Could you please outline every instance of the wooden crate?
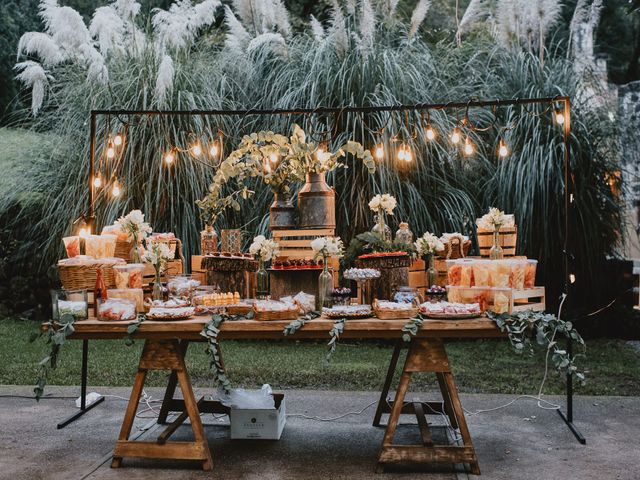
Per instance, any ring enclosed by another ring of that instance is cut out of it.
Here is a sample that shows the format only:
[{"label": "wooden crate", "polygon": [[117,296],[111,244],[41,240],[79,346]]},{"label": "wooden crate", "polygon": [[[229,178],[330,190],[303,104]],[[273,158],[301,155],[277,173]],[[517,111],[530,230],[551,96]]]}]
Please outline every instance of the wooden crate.
[{"label": "wooden crate", "polygon": [[[167,277],[171,275],[180,275],[184,273],[183,261],[180,259],[178,260],[173,260],[169,261],[166,268],[161,277],[162,282],[167,282]],[[154,267],[150,264],[145,264],[143,272],[143,288],[148,289],[150,284],[152,284],[155,280],[155,271]]]},{"label": "wooden crate", "polygon": [[[517,235],[517,226],[512,227],[501,227],[499,233],[499,241],[502,248],[504,257],[514,257],[516,253]],[[480,255],[485,258],[489,257],[491,248],[493,244],[493,231],[485,230],[478,228],[477,231],[477,238]]]},{"label": "wooden crate", "polygon": [[[314,255],[310,245],[311,241],[318,237],[331,236],[335,236],[335,229],[329,228],[325,229],[304,229],[282,230],[272,230],[272,238],[279,244],[280,252],[278,258],[287,259],[312,259]],[[339,287],[339,276],[338,274],[340,266],[338,258],[330,258],[328,262],[329,267],[333,270],[334,287]]]},{"label": "wooden crate", "polygon": [[[425,262],[421,259],[414,260],[409,268],[409,286],[418,289],[422,295],[424,294],[428,284],[427,276],[425,270]],[[447,269],[445,259],[435,258],[435,267],[438,272],[436,283],[440,286],[445,286],[447,282]]]},{"label": "wooden crate", "polygon": [[534,287],[534,288],[519,290],[512,290],[511,313],[529,310],[538,311],[543,311],[546,309],[545,292],[545,287]]}]

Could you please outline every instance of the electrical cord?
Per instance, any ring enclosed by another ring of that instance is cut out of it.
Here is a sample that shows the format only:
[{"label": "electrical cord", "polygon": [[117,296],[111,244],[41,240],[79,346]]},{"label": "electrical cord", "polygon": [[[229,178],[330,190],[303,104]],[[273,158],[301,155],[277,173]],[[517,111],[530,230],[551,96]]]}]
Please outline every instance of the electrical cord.
[{"label": "electrical cord", "polygon": [[377,400],[370,403],[358,411],[348,412],[335,417],[327,418],[323,418],[316,416],[309,416],[302,414],[287,414],[286,417],[297,417],[312,420],[324,422],[332,422],[350,415],[359,415],[361,414],[373,405],[377,403]]}]

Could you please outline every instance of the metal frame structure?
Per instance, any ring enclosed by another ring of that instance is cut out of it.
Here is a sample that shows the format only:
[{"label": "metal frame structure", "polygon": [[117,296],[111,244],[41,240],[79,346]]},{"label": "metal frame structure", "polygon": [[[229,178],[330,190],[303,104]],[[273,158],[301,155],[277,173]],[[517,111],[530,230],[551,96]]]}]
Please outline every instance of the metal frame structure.
[{"label": "metal frame structure", "polygon": [[[569,260],[572,256],[570,249],[570,218],[573,199],[573,180],[570,161],[571,103],[569,96],[556,96],[554,97],[505,99],[489,100],[471,100],[466,102],[428,103],[410,105],[323,107],[311,109],[257,109],[235,110],[130,110],[124,109],[102,110],[92,110],[90,116],[90,157],[89,161],[87,222],[93,228],[95,195],[93,181],[95,170],[97,117],[102,116],[136,116],[141,117],[164,116],[254,116],[277,115],[332,115],[336,117],[346,113],[355,113],[366,114],[388,112],[430,111],[489,107],[493,108],[529,105],[549,105],[555,110],[555,105],[560,105],[564,120],[563,126],[564,208],[564,242],[563,246],[564,262],[564,295],[568,297],[571,283],[570,278]],[[586,444],[585,438],[573,423],[573,380],[570,374],[566,375],[566,414],[559,408],[557,412],[580,443]],[[85,402],[87,379],[86,363],[88,354],[86,339],[83,346],[82,390],[81,411],[57,426],[61,428],[78,418],[99,402],[86,407]],[[567,352],[572,356],[572,342],[567,339]]]}]

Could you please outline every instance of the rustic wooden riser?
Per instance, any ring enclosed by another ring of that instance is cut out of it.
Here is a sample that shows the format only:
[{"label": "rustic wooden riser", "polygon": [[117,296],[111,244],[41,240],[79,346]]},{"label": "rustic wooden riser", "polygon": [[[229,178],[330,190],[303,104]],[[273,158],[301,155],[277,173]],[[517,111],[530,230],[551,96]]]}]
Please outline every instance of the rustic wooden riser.
[{"label": "rustic wooden riser", "polygon": [[[470,473],[479,475],[480,471],[475,451],[473,446],[461,403],[456,388],[448,359],[442,340],[438,339],[414,339],[410,345],[395,397],[392,402],[387,399],[402,343],[396,344],[376,413],[374,417],[374,426],[380,425],[381,415],[390,409],[390,414],[378,460],[378,470],[382,471],[385,465],[393,464],[412,465],[437,464],[469,464]],[[411,374],[421,372],[435,372],[443,399],[443,403],[429,402],[414,402],[407,404],[405,398],[411,379]],[[432,438],[426,415],[439,414],[445,412],[453,428],[459,429],[463,445],[436,445]],[[393,445],[393,439],[402,413],[415,413],[422,440],[422,445]]]},{"label": "rustic wooden riser", "polygon": [[[127,457],[173,459],[197,461],[201,463],[203,470],[211,470],[213,465],[210,451],[189,377],[184,361],[185,348],[181,347],[177,340],[147,340],[145,343],[129,401],[117,443],[114,449],[112,468],[117,468],[121,466],[123,458]],[[131,441],[129,438],[147,373],[151,370],[171,370],[174,380],[173,390],[179,384],[183,395],[185,411],[178,419],[179,423],[174,422],[164,433],[159,436],[157,442],[141,441]],[[189,417],[195,440],[191,442],[175,442],[167,441],[169,437],[185,419]]]}]

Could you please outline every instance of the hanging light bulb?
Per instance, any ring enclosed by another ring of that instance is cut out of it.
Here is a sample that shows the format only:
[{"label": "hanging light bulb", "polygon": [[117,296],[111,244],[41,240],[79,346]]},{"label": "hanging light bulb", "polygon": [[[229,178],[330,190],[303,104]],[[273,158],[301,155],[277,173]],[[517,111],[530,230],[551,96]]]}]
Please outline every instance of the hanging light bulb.
[{"label": "hanging light bulb", "polygon": [[397,159],[400,161],[404,161],[406,158],[406,152],[404,148],[404,146],[401,146],[397,153]]},{"label": "hanging light bulb", "polygon": [[505,144],[503,139],[501,139],[499,145],[498,151],[498,155],[503,158],[507,157],[509,153],[508,147]]},{"label": "hanging light bulb", "polygon": [[196,156],[200,156],[202,153],[202,148],[199,142],[197,142],[192,146],[190,150],[193,155]]},{"label": "hanging light bulb", "polygon": [[378,144],[380,145],[377,145],[374,151],[374,157],[378,160],[382,160],[384,157],[385,151],[384,153],[384,148],[382,144]]},{"label": "hanging light bulb", "polygon": [[404,158],[405,162],[411,162],[413,158],[411,149],[407,146],[405,148],[405,153]]},{"label": "hanging light bulb", "polygon": [[475,149],[472,142],[470,141],[468,137],[465,140],[464,151],[465,155],[469,156],[473,154]]},{"label": "hanging light bulb", "polygon": [[565,120],[564,114],[559,110],[556,110],[555,115],[555,120],[557,124],[562,125],[564,124]]},{"label": "hanging light bulb", "polygon": [[569,279],[571,284],[575,283],[576,279],[575,273],[574,275],[572,272],[569,276]]},{"label": "hanging light bulb", "polygon": [[214,142],[210,147],[209,152],[210,156],[215,157],[217,157],[219,152],[219,150],[217,142]]},{"label": "hanging light bulb", "polygon": [[117,178],[114,182],[112,189],[112,193],[113,197],[119,197],[121,194],[121,189],[117,180]]},{"label": "hanging light bulb", "polygon": [[273,152],[269,155],[269,159],[272,164],[276,164],[277,163],[279,159],[279,155],[277,153]]},{"label": "hanging light bulb", "polygon": [[95,175],[92,182],[94,187],[96,188],[100,188],[102,185],[102,180],[100,175],[99,173]]},{"label": "hanging light bulb", "polygon": [[164,160],[167,166],[168,164],[168,166],[172,165],[175,160],[175,154],[172,152],[174,151],[168,151],[164,156]]},{"label": "hanging light bulb", "polygon": [[113,159],[115,156],[115,150],[110,140],[106,151],[106,157],[109,159]]},{"label": "hanging light bulb", "polygon": [[123,143],[123,136],[119,133],[114,137],[113,142],[115,146],[121,146]]},{"label": "hanging light bulb", "polygon": [[450,138],[452,143],[454,144],[458,144],[460,142],[461,138],[461,133],[459,128],[457,127],[455,127],[452,133]]},{"label": "hanging light bulb", "polygon": [[425,132],[426,138],[430,141],[435,139],[435,131],[430,124],[426,126]]}]

